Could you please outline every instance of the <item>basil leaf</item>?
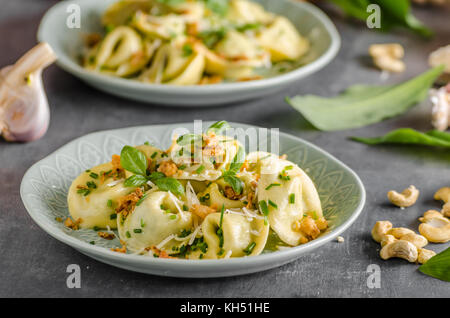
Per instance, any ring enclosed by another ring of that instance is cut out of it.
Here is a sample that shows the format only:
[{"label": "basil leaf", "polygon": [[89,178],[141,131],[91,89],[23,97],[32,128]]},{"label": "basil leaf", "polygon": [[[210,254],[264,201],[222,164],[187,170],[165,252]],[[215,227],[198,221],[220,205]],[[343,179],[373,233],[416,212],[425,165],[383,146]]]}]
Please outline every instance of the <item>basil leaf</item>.
[{"label": "basil leaf", "polygon": [[239,147],[239,148],[231,163],[230,162],[230,166],[228,170],[230,174],[234,174],[238,173],[243,164],[245,160],[245,152],[243,148],[241,147]]},{"label": "basil leaf", "polygon": [[352,140],[366,144],[370,145],[387,144],[402,144],[419,145],[439,147],[450,148],[450,134],[434,130],[427,133],[422,133],[410,128],[399,128],[401,129],[394,130],[383,136],[372,138],[355,137],[351,137]]},{"label": "basil leaf", "polygon": [[184,188],[182,184],[177,180],[173,178],[165,177],[167,178],[163,178],[155,179],[154,182],[158,188],[162,191],[169,191],[177,195],[183,195],[184,193]]},{"label": "basil leaf", "polygon": [[420,271],[425,274],[444,281],[450,282],[450,247],[442,252],[434,256],[430,259],[424,264],[419,267]]},{"label": "basil leaf", "polygon": [[191,134],[186,134],[179,137],[176,142],[178,145],[182,146],[194,143],[202,140],[202,136],[201,135]]},{"label": "basil leaf", "polygon": [[130,146],[126,146],[121,150],[120,160],[122,167],[126,170],[136,174],[142,175],[146,175],[146,170],[148,165],[147,160],[145,156],[142,152],[135,148]]},{"label": "basil leaf", "polygon": [[287,98],[287,102],[303,115],[310,123],[320,130],[331,131],[350,129],[366,126],[403,113],[410,109],[413,105],[422,100],[427,96],[429,88],[435,80],[443,71],[443,66],[438,66],[408,81],[396,85],[388,86],[360,86],[352,87],[339,96],[331,98],[327,98],[311,95],[301,96],[297,96],[291,99]]},{"label": "basil leaf", "polygon": [[208,134],[213,132],[214,133],[217,135],[221,133],[228,128],[232,128],[231,127],[227,121],[218,121],[210,126],[207,130],[206,133]]},{"label": "basil leaf", "polygon": [[125,180],[124,185],[126,187],[138,187],[143,185],[147,183],[147,181],[148,181],[146,177],[141,175],[133,175],[131,176]]},{"label": "basil leaf", "polygon": [[203,0],[205,3],[207,8],[219,15],[223,16],[227,13],[229,6],[228,0]]},{"label": "basil leaf", "polygon": [[237,177],[233,175],[225,175],[224,177],[224,181],[230,185],[233,189],[233,191],[237,194],[241,194],[243,190],[243,184],[241,180]]},{"label": "basil leaf", "polygon": [[161,172],[152,172],[149,177],[150,180],[153,181],[158,179],[165,178],[165,174]]}]

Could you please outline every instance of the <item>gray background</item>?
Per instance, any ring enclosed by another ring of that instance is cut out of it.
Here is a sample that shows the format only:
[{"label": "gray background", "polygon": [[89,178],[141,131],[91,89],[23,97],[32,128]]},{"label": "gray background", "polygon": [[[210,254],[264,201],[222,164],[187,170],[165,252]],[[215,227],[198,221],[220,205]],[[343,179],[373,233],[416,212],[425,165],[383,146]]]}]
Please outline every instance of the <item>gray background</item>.
[{"label": "gray background", "polygon": [[[41,140],[27,144],[0,143],[0,296],[92,296],[215,297],[239,297],[243,296],[266,297],[303,296],[334,297],[397,297],[401,296],[428,297],[450,297],[450,284],[423,275],[417,270],[418,266],[399,260],[382,261],[378,255],[379,246],[370,237],[370,229],[377,220],[389,219],[397,226],[405,226],[417,229],[419,216],[429,208],[439,208],[439,204],[431,199],[434,191],[449,184],[450,152],[416,147],[370,147],[349,141],[348,136],[374,136],[383,134],[394,128],[411,127],[424,130],[429,129],[430,105],[424,102],[403,116],[357,130],[327,133],[312,129],[284,100],[285,95],[312,93],[330,97],[354,83],[383,84],[380,72],[372,68],[366,54],[369,44],[379,42],[399,42],[405,47],[407,70],[403,74],[390,76],[386,83],[396,83],[424,71],[427,67],[426,58],[431,51],[450,42],[449,10],[429,9],[415,10],[418,16],[436,31],[436,35],[431,41],[425,41],[415,35],[402,31],[386,34],[371,31],[359,24],[350,24],[328,9],[342,37],[342,47],[336,59],[321,71],[275,95],[259,100],[216,108],[171,108],[134,102],[101,93],[54,66],[45,71],[44,80],[51,108],[52,121],[48,133]],[[361,217],[344,233],[345,243],[332,242],[290,264],[268,271],[245,276],[214,279],[179,279],[151,276],[122,270],[93,260],[52,238],[39,228],[26,213],[19,195],[19,185],[26,170],[34,163],[73,139],[94,131],[140,125],[191,121],[195,119],[235,121],[269,127],[274,127],[310,141],[329,152],[347,164],[359,174],[367,190],[367,201]],[[55,1],[33,0],[0,0],[0,65],[10,64],[36,43],[35,35],[41,16]],[[385,193],[391,189],[401,190],[412,183],[422,191],[417,205],[403,211],[388,205]],[[68,264],[80,264],[82,273],[82,289],[67,289],[66,284]],[[366,282],[369,275],[366,271],[368,264],[378,264],[381,268],[381,289],[369,289]],[[449,244],[427,246],[436,251],[444,250]]]}]

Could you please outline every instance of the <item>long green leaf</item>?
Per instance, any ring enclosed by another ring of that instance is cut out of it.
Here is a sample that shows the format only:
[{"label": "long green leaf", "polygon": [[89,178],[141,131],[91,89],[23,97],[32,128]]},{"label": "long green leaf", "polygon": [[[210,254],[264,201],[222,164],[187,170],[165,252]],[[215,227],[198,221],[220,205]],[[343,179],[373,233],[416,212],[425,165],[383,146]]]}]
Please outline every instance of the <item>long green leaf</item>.
[{"label": "long green leaf", "polygon": [[332,131],[357,128],[376,123],[388,118],[404,113],[418,102],[422,100],[427,96],[429,88],[435,80],[443,71],[443,66],[439,66],[425,72],[418,76],[405,82],[396,85],[388,86],[377,86],[359,85],[351,87],[341,95],[331,98],[327,98],[311,95],[301,96],[297,96],[291,99],[287,98],[287,102],[302,114],[312,125],[321,130],[328,131]]},{"label": "long green leaf", "polygon": [[419,145],[439,147],[450,148],[450,133],[441,132],[434,130],[427,133],[422,133],[410,128],[402,128],[390,132],[383,136],[372,138],[355,137],[351,137],[352,140],[370,145],[387,144],[402,144]]},{"label": "long green leaf", "polygon": [[445,281],[450,282],[450,248],[447,249],[431,258],[426,263],[419,267],[420,271],[425,274],[439,279]]}]

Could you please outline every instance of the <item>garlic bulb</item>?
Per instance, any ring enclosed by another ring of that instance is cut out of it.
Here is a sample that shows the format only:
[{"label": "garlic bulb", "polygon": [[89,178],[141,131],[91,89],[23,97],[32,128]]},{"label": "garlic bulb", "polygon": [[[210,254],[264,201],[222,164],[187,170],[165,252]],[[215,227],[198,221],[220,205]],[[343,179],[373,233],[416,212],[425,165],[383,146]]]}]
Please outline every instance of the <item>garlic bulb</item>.
[{"label": "garlic bulb", "polygon": [[46,43],[42,43],[37,45],[20,58],[14,65],[6,66],[0,70],[0,133],[7,141],[32,141],[40,138],[46,133],[49,123],[50,113],[47,99],[43,87],[41,74],[43,69],[55,61],[56,57],[50,46]]}]

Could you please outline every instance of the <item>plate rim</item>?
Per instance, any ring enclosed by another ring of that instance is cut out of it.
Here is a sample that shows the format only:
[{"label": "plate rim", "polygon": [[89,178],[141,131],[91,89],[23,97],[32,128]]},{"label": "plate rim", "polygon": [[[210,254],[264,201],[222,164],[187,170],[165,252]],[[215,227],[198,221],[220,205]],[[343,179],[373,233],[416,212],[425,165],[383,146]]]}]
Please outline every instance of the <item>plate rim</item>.
[{"label": "plate rim", "polygon": [[[182,271],[192,267],[201,269],[206,268],[211,269],[211,266],[218,266],[223,265],[236,267],[248,264],[253,266],[266,265],[277,260],[288,260],[288,262],[297,258],[301,255],[332,240],[350,227],[356,220],[362,212],[366,199],[366,193],[364,185],[358,175],[349,167],[344,163],[326,151],[308,141],[296,136],[281,131],[277,132],[282,136],[299,141],[307,146],[312,148],[336,163],[353,177],[360,192],[359,203],[349,218],[342,224],[330,232],[308,243],[286,249],[253,256],[225,259],[186,260],[184,259],[167,259],[147,257],[140,255],[117,253],[103,247],[93,245],[68,235],[61,231],[57,231],[47,226],[46,222],[41,222],[38,216],[39,212],[34,209],[25,198],[24,188],[26,181],[34,170],[44,162],[72,145],[89,136],[101,135],[110,132],[117,132],[123,130],[130,130],[149,129],[159,127],[165,127],[173,125],[191,125],[191,122],[179,122],[181,123],[150,125],[144,125],[98,131],[81,136],[72,140],[38,161],[28,168],[23,177],[20,186],[20,197],[27,212],[37,225],[48,234],[59,241],[87,255],[93,254],[112,262],[116,261],[122,263],[131,263],[141,265],[148,265],[147,269],[151,269],[151,265],[157,264],[159,266],[167,265],[172,267],[171,271]],[[236,127],[249,128],[251,127],[264,128],[259,126],[235,122],[228,122]]]},{"label": "plate rim", "polygon": [[[128,79],[120,78],[87,70],[76,63],[66,54],[57,57],[56,64],[66,71],[84,80],[90,81],[107,83],[110,85],[120,86],[142,92],[153,92],[177,94],[200,94],[206,96],[214,95],[218,93],[224,93],[230,91],[245,91],[270,87],[283,86],[318,71],[324,67],[334,59],[338,53],[341,46],[341,38],[336,27],[329,17],[318,7],[307,2],[303,2],[291,0],[277,0],[291,3],[304,9],[311,15],[318,19],[330,37],[330,44],[326,51],[316,59],[310,63],[286,73],[269,78],[253,81],[230,83],[223,83],[211,85],[175,85],[144,83]],[[37,38],[39,42],[44,42],[48,38],[45,29],[46,25],[52,16],[53,12],[58,10],[63,6],[67,6],[71,4],[79,4],[93,2],[90,0],[66,0],[55,4],[46,11],[40,22],[37,33]]]}]

